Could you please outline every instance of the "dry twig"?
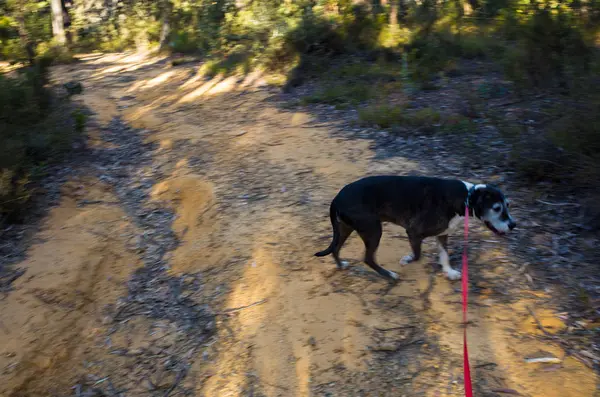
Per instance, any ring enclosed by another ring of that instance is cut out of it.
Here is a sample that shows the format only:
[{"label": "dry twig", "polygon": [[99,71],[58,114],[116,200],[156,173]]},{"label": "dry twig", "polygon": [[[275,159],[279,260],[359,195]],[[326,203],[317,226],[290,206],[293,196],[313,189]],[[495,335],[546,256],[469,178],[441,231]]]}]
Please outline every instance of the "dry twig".
[{"label": "dry twig", "polygon": [[240,311],[254,306],[263,304],[269,300],[265,298],[265,299],[255,302],[251,304],[235,308],[233,308],[227,309],[221,312],[218,312],[215,314],[220,315],[224,315]]}]

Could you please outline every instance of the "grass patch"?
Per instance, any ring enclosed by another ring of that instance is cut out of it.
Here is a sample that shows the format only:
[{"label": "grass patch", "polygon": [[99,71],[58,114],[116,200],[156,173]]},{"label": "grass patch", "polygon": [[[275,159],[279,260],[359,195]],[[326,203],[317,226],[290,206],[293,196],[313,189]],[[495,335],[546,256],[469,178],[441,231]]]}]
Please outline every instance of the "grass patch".
[{"label": "grass patch", "polygon": [[365,82],[391,82],[401,80],[401,70],[398,64],[384,61],[376,62],[366,62],[355,62],[342,64],[341,66],[332,68],[327,72],[327,77],[332,80],[337,80],[341,79],[351,81],[355,81],[359,80]]},{"label": "grass patch", "polygon": [[369,62],[362,59],[358,60],[350,58],[325,66],[321,63],[311,63],[304,72],[308,76],[315,66],[320,69],[320,81],[323,88],[310,95],[305,96],[302,100],[302,104],[313,104],[318,103],[335,105],[341,107],[355,106],[374,99],[382,99],[401,90],[402,86],[402,72],[398,65],[385,61]]},{"label": "grass patch", "polygon": [[207,77],[214,77],[218,75],[229,76],[240,73],[246,75],[253,69],[253,55],[251,52],[240,49],[239,50],[235,50],[223,57],[216,57],[205,62],[200,69],[201,74]]},{"label": "grass patch", "polygon": [[457,134],[468,133],[475,130],[476,126],[474,124],[471,119],[457,114],[453,114],[448,116],[444,118],[444,122],[441,128],[441,132],[451,134]]},{"label": "grass patch", "polygon": [[465,117],[457,114],[445,115],[434,109],[430,108],[424,108],[413,110],[408,109],[404,106],[374,105],[359,110],[359,123],[364,126],[376,126],[380,128],[392,128],[396,127],[413,129],[428,133],[438,132],[443,133],[465,133],[474,130],[472,121]]},{"label": "grass patch", "polygon": [[372,86],[363,82],[363,83],[352,84],[348,83],[339,85],[331,85],[313,94],[302,98],[302,104],[321,104],[342,105],[346,104],[357,105],[373,98],[375,93]]},{"label": "grass patch", "polygon": [[191,63],[195,63],[199,61],[199,57],[189,56],[182,56],[171,60],[171,66],[175,67]]},{"label": "grass patch", "polygon": [[546,110],[546,117],[551,120],[541,120],[545,128],[534,133],[528,133],[526,126],[516,121],[499,123],[499,128],[504,137],[512,140],[514,149],[511,155],[511,163],[522,178],[530,182],[542,182],[561,183],[572,189],[584,189],[588,191],[598,190],[600,183],[600,97],[596,94],[585,94],[585,100],[569,103],[553,103]]},{"label": "grass patch", "polygon": [[427,132],[432,130],[441,120],[441,114],[436,110],[429,108],[424,108],[412,111],[407,110],[404,106],[373,105],[360,110],[359,113],[359,122],[363,125],[377,126],[381,128],[402,127],[420,129]]},{"label": "grass patch", "polygon": [[600,106],[596,106],[597,109],[590,109],[584,112],[573,112],[564,116],[549,126],[548,130],[548,134],[552,142],[558,146],[570,152],[577,153],[600,161]]},{"label": "grass patch", "polygon": [[378,105],[374,105],[359,110],[359,121],[361,125],[368,126],[377,126],[380,128],[389,128],[400,125],[404,119],[406,110],[403,106]]}]

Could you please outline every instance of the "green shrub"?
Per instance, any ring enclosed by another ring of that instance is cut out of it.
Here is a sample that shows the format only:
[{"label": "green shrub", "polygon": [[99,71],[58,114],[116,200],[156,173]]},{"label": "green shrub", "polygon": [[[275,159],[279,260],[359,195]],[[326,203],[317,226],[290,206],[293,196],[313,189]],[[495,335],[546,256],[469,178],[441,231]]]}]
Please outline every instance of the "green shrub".
[{"label": "green shrub", "polygon": [[437,74],[452,64],[452,58],[449,49],[439,35],[433,34],[429,34],[421,36],[417,36],[407,48],[409,52],[408,61],[411,78],[422,85],[426,84]]},{"label": "green shrub", "polygon": [[377,105],[373,105],[359,110],[359,121],[362,125],[369,126],[377,126],[381,128],[388,128],[400,125],[402,124],[404,119],[405,109],[403,106]]},{"label": "green shrub", "polygon": [[313,103],[338,104],[348,103],[356,105],[366,101],[374,95],[372,87],[365,83],[358,83],[352,84],[348,83],[346,84],[332,85],[328,86],[314,94],[307,96],[302,99],[303,102],[308,104]]},{"label": "green shrub", "polygon": [[573,106],[567,106],[562,109],[562,116],[549,124],[543,133],[538,134],[534,137],[525,135],[524,129],[513,127],[507,137],[515,140],[515,148],[512,154],[513,164],[522,177],[532,181],[568,182],[574,187],[597,189],[600,184],[600,102],[596,96],[586,97],[587,101]]},{"label": "green shrub", "polygon": [[187,31],[181,31],[172,33],[170,38],[169,45],[171,52],[176,53],[184,53],[182,54],[196,53],[204,49],[205,46],[204,43],[199,43],[198,39],[191,33]]},{"label": "green shrub", "polygon": [[600,104],[588,104],[584,107],[570,112],[550,125],[548,129],[548,134],[551,140],[558,146],[570,152],[582,155],[600,161]]},{"label": "green shrub", "polygon": [[412,127],[424,127],[430,131],[435,125],[440,123],[442,119],[441,114],[437,111],[431,108],[423,108],[408,114],[405,120],[406,124]]},{"label": "green shrub", "polygon": [[75,59],[70,51],[67,47],[63,46],[51,42],[49,43],[42,43],[38,46],[36,51],[38,58],[38,60],[46,65],[61,64],[66,64],[73,63]]},{"label": "green shrub", "polygon": [[424,132],[433,132],[436,126],[439,126],[442,121],[442,115],[436,110],[429,108],[424,108],[413,111],[408,111],[402,106],[374,105],[359,110],[359,119],[362,124],[367,125],[376,125],[381,128],[400,127],[406,127],[418,129]]},{"label": "green shrub", "polygon": [[249,73],[252,68],[253,58],[253,54],[241,47],[235,49],[225,56],[221,57],[216,57],[207,61],[201,68],[201,73],[208,77],[213,77],[220,74],[227,76],[236,73],[240,73],[245,74]]},{"label": "green shrub", "polygon": [[70,118],[64,115],[68,113],[69,103],[62,103],[53,98],[51,91],[45,87],[47,78],[45,70],[40,64],[21,71],[19,75],[10,78],[0,75],[0,222],[7,218],[11,221],[18,220],[32,193],[31,185],[40,175],[40,171],[46,164],[58,161],[72,149],[73,142],[84,131],[86,118],[81,111],[72,112]]},{"label": "green shrub", "polygon": [[592,47],[587,44],[573,17],[561,12],[553,15],[548,9],[540,9],[524,24],[518,27],[517,43],[513,48],[507,51],[504,61],[505,74],[522,88],[560,88],[564,90],[571,90],[575,85],[577,80],[589,73],[593,52]]},{"label": "green shrub", "polygon": [[10,78],[0,75],[0,120],[10,124],[18,124],[24,122],[34,122],[39,120],[44,117],[50,103],[51,98],[49,92],[45,87],[47,80],[47,76],[44,65],[38,63],[37,65],[19,70],[19,74],[15,78]]},{"label": "green shrub", "polygon": [[463,116],[456,114],[442,114],[437,110],[430,108],[423,108],[415,110],[410,110],[403,106],[377,105],[372,105],[359,110],[359,121],[362,125],[369,126],[377,126],[380,128],[392,128],[396,127],[407,128],[427,133],[432,133],[437,132],[449,134],[465,133],[475,130],[471,120]]}]

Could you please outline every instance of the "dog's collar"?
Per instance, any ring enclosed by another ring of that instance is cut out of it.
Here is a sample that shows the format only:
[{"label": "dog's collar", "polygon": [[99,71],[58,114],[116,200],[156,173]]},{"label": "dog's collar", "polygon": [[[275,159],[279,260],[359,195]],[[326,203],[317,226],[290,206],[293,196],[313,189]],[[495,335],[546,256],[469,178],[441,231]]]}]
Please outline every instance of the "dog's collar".
[{"label": "dog's collar", "polygon": [[470,208],[471,208],[470,204],[470,200],[473,193],[476,189],[476,185],[473,185],[472,187],[468,189],[468,192],[465,201],[465,205]]}]

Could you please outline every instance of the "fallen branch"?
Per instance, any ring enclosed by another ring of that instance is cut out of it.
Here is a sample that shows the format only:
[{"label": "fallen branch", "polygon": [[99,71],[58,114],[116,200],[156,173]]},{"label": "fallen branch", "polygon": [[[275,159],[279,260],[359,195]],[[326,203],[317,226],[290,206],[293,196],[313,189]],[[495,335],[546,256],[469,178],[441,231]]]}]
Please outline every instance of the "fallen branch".
[{"label": "fallen branch", "polygon": [[497,364],[493,362],[487,362],[489,363],[484,363],[476,365],[475,366],[476,369],[486,368],[490,367],[494,368],[497,367]]},{"label": "fallen branch", "polygon": [[490,390],[495,393],[514,395],[521,396],[521,394],[517,391],[512,389],[500,388],[501,389],[496,389]]},{"label": "fallen branch", "polygon": [[526,307],[527,309],[530,314],[534,319],[537,325],[537,326],[544,334],[545,335],[553,338],[554,336],[546,330],[537,316],[531,307],[527,306]]},{"label": "fallen branch", "polygon": [[187,374],[187,369],[182,369],[182,370],[178,372],[177,376],[174,382],[169,389],[165,392],[164,397],[169,397],[169,396],[178,386],[185,377]]},{"label": "fallen branch", "polygon": [[394,347],[388,346],[384,346],[372,348],[372,351],[379,352],[396,352],[401,349],[410,346],[414,344],[422,343],[425,341],[424,340],[420,338],[416,338],[408,342],[402,343],[400,343]]},{"label": "fallen branch", "polygon": [[527,358],[524,360],[528,363],[547,363],[558,364],[562,363],[562,360],[556,357],[539,357],[537,358]]},{"label": "fallen branch", "polygon": [[580,207],[581,205],[577,203],[570,203],[566,202],[558,203],[553,203],[537,199],[536,201],[543,204],[553,206],[569,206]]},{"label": "fallen branch", "polygon": [[263,300],[255,302],[251,304],[239,307],[227,309],[221,312],[217,312],[216,315],[224,315],[243,310],[257,305],[263,304],[269,300],[265,298]]},{"label": "fallen branch", "polygon": [[387,328],[384,328],[374,327],[374,329],[381,332],[385,332],[389,331],[405,329],[412,329],[416,327],[412,325],[405,325],[403,326],[399,326]]}]

